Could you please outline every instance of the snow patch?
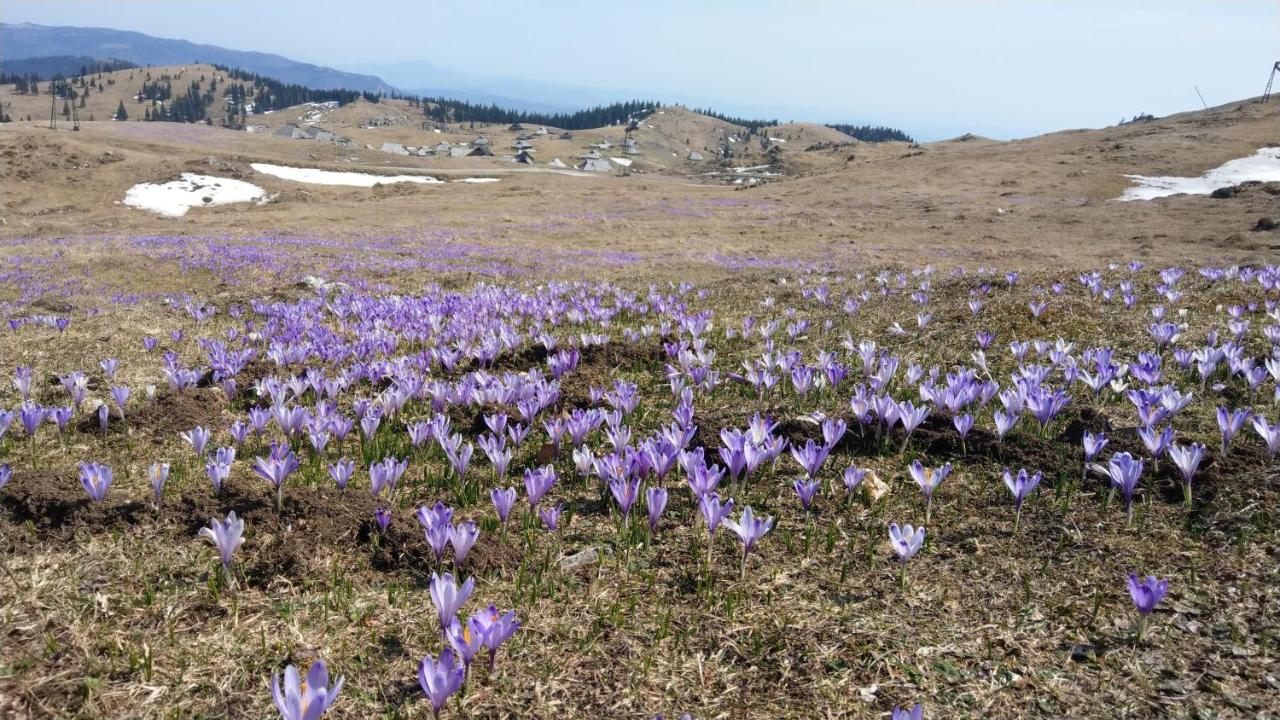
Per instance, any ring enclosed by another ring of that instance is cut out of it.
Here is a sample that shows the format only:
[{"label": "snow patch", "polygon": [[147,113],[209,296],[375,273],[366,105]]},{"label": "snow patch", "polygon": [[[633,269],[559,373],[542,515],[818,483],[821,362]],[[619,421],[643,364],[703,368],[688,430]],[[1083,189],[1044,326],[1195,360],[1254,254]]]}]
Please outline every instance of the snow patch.
[{"label": "snow patch", "polygon": [[616,163],[621,166],[628,167],[632,165],[632,161],[631,159],[615,157],[610,157],[611,161]]},{"label": "snow patch", "polygon": [[264,189],[250,183],[238,180],[190,173],[183,173],[180,179],[164,183],[139,183],[128,190],[123,201],[127,206],[148,210],[170,217],[184,216],[190,208],[239,202],[259,201],[265,196]]},{"label": "snow patch", "polygon": [[389,184],[407,182],[426,184],[439,184],[443,182],[431,176],[407,175],[380,175],[368,173],[322,170],[318,169],[283,166],[261,163],[252,163],[250,167],[257,172],[293,181],[312,184],[363,187],[372,187],[378,184]]},{"label": "snow patch", "polygon": [[1157,176],[1125,175],[1136,183],[1135,187],[1128,188],[1118,200],[1123,201],[1148,200],[1179,194],[1208,195],[1216,189],[1235,185],[1248,181],[1280,181],[1280,147],[1263,147],[1251,156],[1229,161],[1199,177]]},{"label": "snow patch", "polygon": [[500,178],[488,178],[479,177],[475,178],[461,178],[455,182],[470,183],[487,183],[498,182]]}]

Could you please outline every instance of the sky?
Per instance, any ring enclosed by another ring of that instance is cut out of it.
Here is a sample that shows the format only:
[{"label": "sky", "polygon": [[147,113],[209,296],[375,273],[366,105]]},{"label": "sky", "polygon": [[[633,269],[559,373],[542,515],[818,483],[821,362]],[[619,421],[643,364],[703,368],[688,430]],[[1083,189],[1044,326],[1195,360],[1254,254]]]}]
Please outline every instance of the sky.
[{"label": "sky", "polygon": [[777,119],[882,124],[901,128],[921,139],[939,139],[969,132],[1004,139],[1070,128],[1105,126],[1141,112],[1162,115],[1201,107],[1196,89],[1210,106],[1261,94],[1271,66],[1280,56],[1280,3],[1276,0],[1016,0],[880,0],[874,3],[809,0],[672,0],[564,2],[388,0],[331,7],[328,2],[279,0],[2,0],[0,21],[117,28],[246,50],[258,50],[340,69],[362,71],[385,64],[426,62],[457,79],[473,78],[505,91],[539,92],[537,82],[588,90],[578,97],[642,98],[713,107],[722,112]]}]

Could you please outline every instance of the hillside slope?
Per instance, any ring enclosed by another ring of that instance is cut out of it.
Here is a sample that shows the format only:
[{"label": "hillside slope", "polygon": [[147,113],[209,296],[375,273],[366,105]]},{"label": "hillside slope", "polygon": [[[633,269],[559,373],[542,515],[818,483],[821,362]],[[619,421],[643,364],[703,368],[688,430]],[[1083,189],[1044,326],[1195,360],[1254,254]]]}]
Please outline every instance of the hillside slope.
[{"label": "hillside slope", "polygon": [[11,59],[57,55],[82,55],[103,59],[116,58],[144,65],[185,65],[199,62],[217,64],[263,74],[285,82],[323,89],[344,89],[375,92],[389,92],[393,89],[376,76],[355,74],[293,60],[269,53],[235,50],[176,39],[160,38],[137,32],[102,28],[44,26],[27,23],[14,24],[0,23],[0,57]]}]

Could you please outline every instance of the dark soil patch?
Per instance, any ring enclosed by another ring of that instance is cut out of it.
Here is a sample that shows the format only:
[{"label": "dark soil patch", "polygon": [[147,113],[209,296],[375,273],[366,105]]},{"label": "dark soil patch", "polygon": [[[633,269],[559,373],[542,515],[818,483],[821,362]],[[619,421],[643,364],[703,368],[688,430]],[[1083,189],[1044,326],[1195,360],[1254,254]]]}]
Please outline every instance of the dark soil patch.
[{"label": "dark soil patch", "polygon": [[[135,410],[131,416],[126,412],[126,425],[156,437],[174,437],[177,433],[200,426],[215,430],[226,425],[225,398],[221,390],[214,388],[197,388],[187,390],[182,393],[170,392],[158,393],[154,399]],[[92,432],[99,432],[96,417],[90,423]],[[114,424],[119,427],[118,417],[113,415]]]}]

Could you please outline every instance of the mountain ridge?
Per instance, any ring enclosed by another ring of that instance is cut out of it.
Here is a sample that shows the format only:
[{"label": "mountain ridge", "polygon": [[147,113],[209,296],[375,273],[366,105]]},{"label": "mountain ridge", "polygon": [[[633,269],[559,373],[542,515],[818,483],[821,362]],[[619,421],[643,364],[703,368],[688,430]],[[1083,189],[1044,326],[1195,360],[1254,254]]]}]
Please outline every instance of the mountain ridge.
[{"label": "mountain ridge", "polygon": [[300,84],[317,89],[343,89],[370,92],[390,93],[397,90],[377,76],[346,72],[332,68],[294,60],[278,55],[256,51],[240,50],[170,38],[162,38],[135,31],[90,27],[40,25],[31,23],[0,23],[0,61],[63,55],[71,55],[118,59],[145,65],[179,65],[203,62],[235,67],[269,76],[284,82]]}]

